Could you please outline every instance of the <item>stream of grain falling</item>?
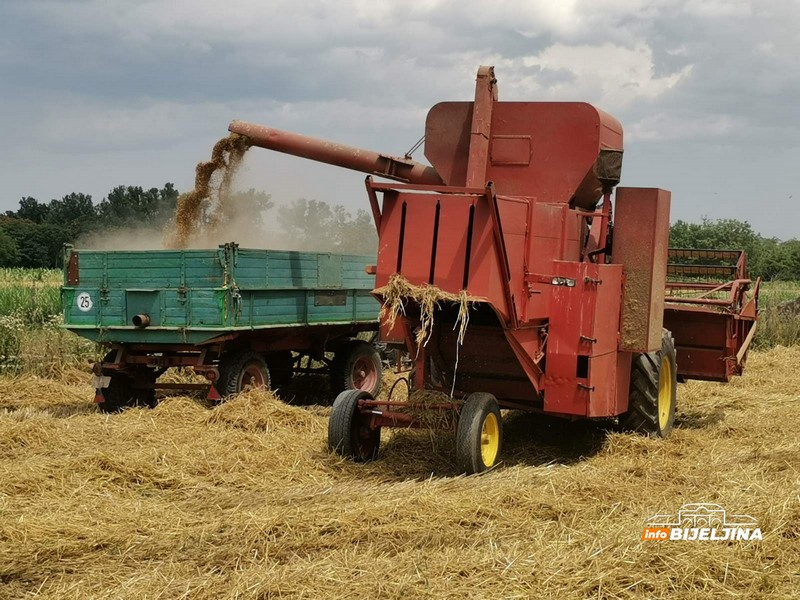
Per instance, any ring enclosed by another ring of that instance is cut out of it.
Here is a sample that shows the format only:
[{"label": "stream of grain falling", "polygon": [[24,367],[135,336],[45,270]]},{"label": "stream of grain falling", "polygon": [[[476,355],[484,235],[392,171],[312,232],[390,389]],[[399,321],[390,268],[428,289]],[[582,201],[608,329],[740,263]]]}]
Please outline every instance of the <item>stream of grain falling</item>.
[{"label": "stream of grain falling", "polygon": [[[206,228],[212,232],[225,209],[224,205],[230,194],[230,188],[234,177],[250,144],[248,138],[233,133],[219,140],[213,147],[211,161],[197,163],[194,189],[178,197],[176,213],[176,228],[165,241],[165,246],[173,248],[184,248],[188,246],[192,238]],[[217,205],[205,224],[203,221],[203,208],[206,200]]]}]

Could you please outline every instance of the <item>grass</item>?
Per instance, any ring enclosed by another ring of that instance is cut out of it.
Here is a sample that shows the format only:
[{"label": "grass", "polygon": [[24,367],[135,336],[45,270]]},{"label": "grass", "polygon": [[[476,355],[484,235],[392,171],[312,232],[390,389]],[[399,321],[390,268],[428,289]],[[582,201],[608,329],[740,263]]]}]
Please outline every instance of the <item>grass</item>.
[{"label": "grass", "polygon": [[62,316],[60,289],[62,280],[61,271],[41,269],[0,269],[0,371],[18,373],[24,371],[43,376],[55,375],[66,369],[81,365],[97,357],[97,349],[95,345],[61,329]]},{"label": "grass", "polygon": [[27,325],[41,325],[47,323],[55,316],[61,313],[60,285],[62,280],[60,271],[41,269],[14,269],[2,268],[0,272],[0,315],[14,315],[20,319]]},{"label": "grass", "polygon": [[759,316],[757,332],[753,342],[755,348],[765,349],[781,345],[786,346],[800,345],[800,315],[783,313],[777,309],[779,304],[800,298],[800,282],[792,281],[772,281],[763,284],[759,295]]}]

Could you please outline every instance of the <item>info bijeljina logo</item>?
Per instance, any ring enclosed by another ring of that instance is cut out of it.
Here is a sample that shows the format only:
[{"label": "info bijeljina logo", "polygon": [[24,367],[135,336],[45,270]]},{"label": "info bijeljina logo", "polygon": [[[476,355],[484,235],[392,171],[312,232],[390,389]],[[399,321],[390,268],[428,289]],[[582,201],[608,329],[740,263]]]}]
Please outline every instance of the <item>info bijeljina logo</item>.
[{"label": "info bijeljina logo", "polygon": [[755,518],[744,514],[729,514],[721,505],[709,503],[691,503],[681,506],[676,515],[666,514],[655,515],[646,520],[641,540],[654,541],[741,541],[762,540],[762,533]]}]

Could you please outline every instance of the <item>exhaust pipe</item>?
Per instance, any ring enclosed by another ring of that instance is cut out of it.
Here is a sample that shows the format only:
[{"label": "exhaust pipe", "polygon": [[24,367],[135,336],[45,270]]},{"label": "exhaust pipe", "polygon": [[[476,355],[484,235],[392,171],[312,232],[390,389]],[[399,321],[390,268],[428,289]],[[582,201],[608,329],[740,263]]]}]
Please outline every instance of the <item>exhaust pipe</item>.
[{"label": "exhaust pipe", "polygon": [[150,324],[150,316],[147,314],[137,314],[132,318],[132,322],[135,327],[140,328],[147,328]]}]

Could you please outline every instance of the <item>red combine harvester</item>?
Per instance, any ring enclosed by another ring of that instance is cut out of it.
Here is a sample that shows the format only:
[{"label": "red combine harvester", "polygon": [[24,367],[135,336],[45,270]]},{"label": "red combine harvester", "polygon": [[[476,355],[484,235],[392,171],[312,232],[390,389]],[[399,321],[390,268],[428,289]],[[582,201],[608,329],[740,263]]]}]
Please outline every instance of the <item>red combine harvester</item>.
[{"label": "red combine harvester", "polygon": [[[623,428],[663,437],[674,427],[677,381],[693,378],[725,382],[742,371],[755,328],[758,285],[747,278],[743,253],[725,251],[668,250],[670,193],[662,189],[616,187],[621,176],[623,131],[618,120],[586,103],[500,102],[493,67],[479,68],[474,102],[442,102],[427,113],[424,154],[433,166],[237,121],[228,128],[259,146],[396,180],[402,183],[365,182],[379,237],[375,295],[391,309],[381,289],[402,277],[406,288],[441,293],[432,315],[409,295],[396,322],[384,316],[381,325],[382,340],[405,344],[415,361],[411,387],[440,389],[451,395],[451,401],[425,405],[427,410],[453,411],[458,419],[420,420],[405,402],[376,400],[362,391],[345,391],[336,398],[329,424],[329,447],[358,461],[376,458],[382,427],[422,427],[436,421],[456,426],[457,462],[465,473],[481,472],[497,464],[502,444],[501,408],[534,411],[571,418],[617,418]],[[452,296],[469,297],[468,326],[459,341],[465,311]]]}]

